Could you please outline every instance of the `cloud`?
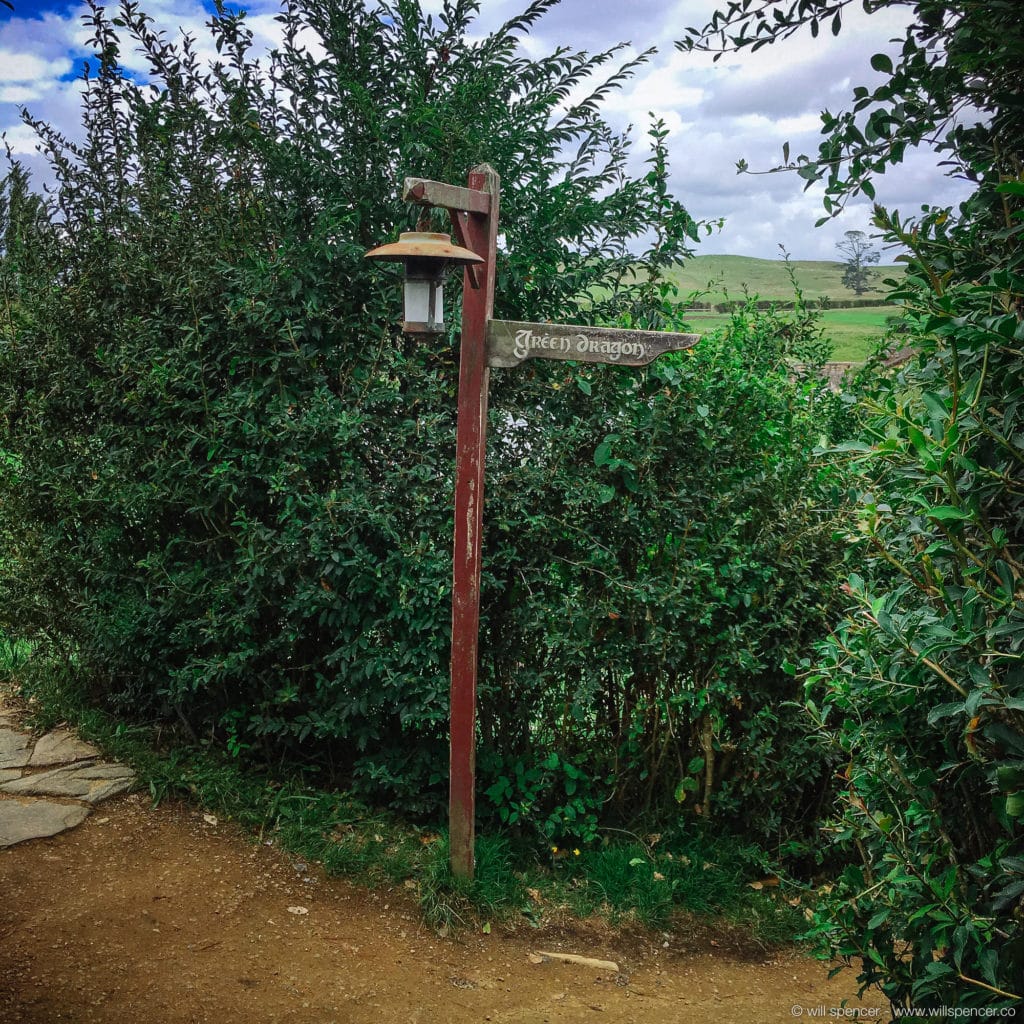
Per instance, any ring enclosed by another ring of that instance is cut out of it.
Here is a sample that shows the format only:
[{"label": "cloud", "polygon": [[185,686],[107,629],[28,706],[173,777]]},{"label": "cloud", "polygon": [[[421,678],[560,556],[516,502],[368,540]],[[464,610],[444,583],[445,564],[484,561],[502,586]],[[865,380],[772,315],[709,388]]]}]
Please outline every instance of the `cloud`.
[{"label": "cloud", "polygon": [[22,104],[30,100],[37,99],[43,94],[33,86],[17,85],[5,85],[0,87],[0,103],[15,104]]},{"label": "cloud", "polygon": [[[619,131],[634,125],[633,172],[642,172],[648,151],[643,135],[653,119],[661,118],[668,128],[672,187],[694,216],[703,219],[726,217],[725,231],[702,244],[701,251],[776,257],[781,242],[798,258],[834,258],[834,243],[849,229],[869,229],[871,205],[866,199],[851,202],[848,213],[817,230],[813,225],[822,215],[820,186],[809,189],[793,174],[736,174],[736,161],[744,158],[755,172],[780,163],[783,143],[789,141],[791,154],[817,152],[821,109],[845,109],[854,84],[872,85],[880,77],[869,68],[873,52],[897,52],[906,13],[888,9],[867,16],[854,4],[845,11],[843,32],[835,38],[825,28],[816,40],[805,30],[783,43],[713,61],[709,54],[684,54],[673,46],[688,26],[701,27],[719,4],[712,0],[565,0],[543,16],[523,42],[524,52],[537,59],[562,46],[596,52],[628,40],[632,45],[621,53],[623,62],[656,45],[659,52],[607,99],[605,114]],[[0,126],[13,150],[35,170],[44,169],[33,133],[20,123],[19,104],[76,139],[80,132],[80,83],[68,79],[84,59],[91,29],[81,21],[84,3],[54,4],[54,9],[28,15],[30,0],[20,0],[15,16],[0,15]],[[922,151],[909,153],[903,164],[876,181],[879,201],[913,214],[924,203],[952,206],[966,195],[967,187],[944,176],[933,153]],[[218,57],[208,33],[209,9],[199,0],[142,0],[141,6],[172,41],[189,32],[203,61]],[[277,0],[247,2],[255,56],[281,43]],[[485,0],[472,32],[479,38],[523,12],[527,0]],[[135,76],[145,77],[149,70],[147,59],[126,43],[120,57]],[[442,0],[424,0],[424,9],[437,15],[442,9]],[[304,40],[316,58],[323,52],[314,38]],[[579,88],[582,94],[597,82]]]},{"label": "cloud", "polygon": [[603,50],[619,42],[631,42],[636,49],[642,50],[663,40],[669,27],[676,23],[671,11],[667,14],[664,0],[596,0],[584,2],[562,3],[545,16],[538,31],[546,38],[559,40],[562,44],[590,51]]},{"label": "cloud", "polygon": [[31,53],[13,51],[5,47],[0,49],[0,83],[30,83],[40,79],[59,78],[72,70],[72,61],[65,59],[51,61]]},{"label": "cloud", "polygon": [[31,128],[23,124],[15,124],[4,131],[4,138],[14,155],[19,156],[31,155],[35,153],[38,145],[38,136]]},{"label": "cloud", "polygon": [[809,62],[792,66],[776,66],[763,73],[753,74],[736,67],[719,70],[705,92],[706,98],[702,111],[708,117],[725,117],[756,114],[775,118],[812,113],[816,115],[824,108],[844,103],[850,92],[849,83],[859,61],[844,53],[838,62],[823,54]]},{"label": "cloud", "polygon": [[[806,29],[783,43],[713,61],[709,54],[685,54],[670,46],[607,104],[610,114],[622,123],[648,124],[648,110],[665,117],[673,132],[670,142],[673,189],[697,219],[726,218],[725,229],[702,244],[700,251],[777,257],[780,242],[797,258],[835,259],[835,244],[847,229],[871,230],[872,204],[865,198],[850,201],[847,211],[820,227],[814,225],[823,215],[821,185],[808,188],[794,173],[736,173],[736,161],[745,158],[753,171],[764,171],[782,162],[782,145],[788,141],[791,155],[815,153],[821,140],[821,110],[846,108],[854,85],[872,86],[882,78],[869,67],[873,52],[897,53],[905,24],[905,12],[884,12],[870,16],[849,7],[840,36],[833,37],[826,29],[814,40]],[[964,197],[965,187],[944,177],[933,152],[917,151],[875,182],[879,201],[915,213],[924,202],[951,206]],[[695,14],[690,3],[674,8],[688,17],[686,24],[699,26],[712,5]],[[681,20],[657,32],[659,42],[681,37]],[[637,153],[634,169],[638,168],[644,154]]]}]

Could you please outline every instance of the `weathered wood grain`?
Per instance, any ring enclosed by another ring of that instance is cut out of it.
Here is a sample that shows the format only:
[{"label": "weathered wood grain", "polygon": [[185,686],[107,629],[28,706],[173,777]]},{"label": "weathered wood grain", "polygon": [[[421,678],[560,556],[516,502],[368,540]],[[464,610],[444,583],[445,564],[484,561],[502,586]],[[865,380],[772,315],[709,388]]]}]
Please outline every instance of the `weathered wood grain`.
[{"label": "weathered wood grain", "polygon": [[488,214],[491,210],[491,196],[485,192],[421,178],[408,177],[404,179],[403,200],[444,209],[482,214]]},{"label": "weathered wood grain", "polygon": [[513,367],[530,358],[539,358],[636,366],[646,365],[665,352],[686,350],[700,342],[701,335],[585,326],[531,323],[491,320],[488,325],[487,342],[488,364],[493,367]]}]

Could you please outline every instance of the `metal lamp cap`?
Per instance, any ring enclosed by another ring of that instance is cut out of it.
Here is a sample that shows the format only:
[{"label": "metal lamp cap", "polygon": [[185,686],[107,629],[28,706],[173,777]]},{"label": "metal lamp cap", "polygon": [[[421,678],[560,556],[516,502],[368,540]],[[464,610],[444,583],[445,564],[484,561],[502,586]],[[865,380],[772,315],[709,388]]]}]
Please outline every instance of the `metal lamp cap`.
[{"label": "metal lamp cap", "polygon": [[410,259],[434,259],[455,265],[462,265],[483,263],[484,259],[468,249],[453,244],[449,235],[441,233],[414,231],[401,233],[398,242],[390,243],[370,250],[364,254],[364,258],[385,261],[402,261]]}]

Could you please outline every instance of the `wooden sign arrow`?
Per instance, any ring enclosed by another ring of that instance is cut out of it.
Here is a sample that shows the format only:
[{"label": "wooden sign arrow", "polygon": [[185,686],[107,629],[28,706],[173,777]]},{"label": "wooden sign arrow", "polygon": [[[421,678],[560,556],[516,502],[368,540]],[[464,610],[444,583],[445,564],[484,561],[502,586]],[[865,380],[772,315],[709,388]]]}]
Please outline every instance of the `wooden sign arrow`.
[{"label": "wooden sign arrow", "polygon": [[487,327],[487,360],[490,367],[513,367],[530,358],[539,358],[636,366],[645,365],[664,353],[689,349],[700,341],[701,335],[543,323],[532,323],[489,320]]}]

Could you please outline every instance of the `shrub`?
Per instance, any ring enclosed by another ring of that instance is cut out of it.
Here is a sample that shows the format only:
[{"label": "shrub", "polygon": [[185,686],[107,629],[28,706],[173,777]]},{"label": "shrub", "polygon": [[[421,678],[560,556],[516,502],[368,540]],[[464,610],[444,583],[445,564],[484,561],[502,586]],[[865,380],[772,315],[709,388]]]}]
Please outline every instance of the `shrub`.
[{"label": "shrub", "polygon": [[[16,637],[47,639],[78,667],[93,697],[133,718],[172,720],[252,760],[301,762],[360,795],[426,814],[439,809],[446,763],[452,464],[457,367],[448,338],[425,343],[396,333],[398,294],[361,255],[418,216],[396,200],[404,174],[461,182],[467,168],[486,159],[504,177],[497,316],[661,326],[673,316],[662,269],[685,253],[699,228],[668,193],[663,127],[653,128],[648,170],[634,178],[625,171],[630,146],[601,120],[600,103],[633,69],[615,66],[580,100],[576,90],[612,62],[616,52],[524,58],[515,44],[554,1],[541,0],[483,40],[470,40],[473,5],[458,0],[435,22],[406,0],[370,12],[360,0],[287,4],[282,49],[258,63],[242,18],[221,10],[209,24],[221,61],[204,69],[190,41],[168,43],[133,2],[114,18],[91,7],[94,56],[85,86],[82,144],[34,120],[57,183],[49,201],[32,195],[16,166],[0,190],[0,281],[7,300],[0,318],[0,626]],[[808,324],[741,315],[730,330],[697,353],[637,374],[542,364],[494,378],[481,687],[481,772],[501,811],[529,803],[528,830],[592,835],[598,818],[694,806],[760,820],[760,828],[785,833],[825,784],[806,739],[781,704],[795,695],[777,666],[802,650],[825,612],[833,556],[804,449],[820,431],[821,389],[788,378]],[[149,84],[126,78],[117,55],[127,39],[150,59]],[[627,248],[650,230],[655,241],[639,261]],[[774,737],[780,716],[794,742],[785,750]]]},{"label": "shrub", "polygon": [[907,304],[910,342],[920,354],[893,376],[876,376],[865,397],[862,440],[844,447],[860,464],[862,494],[857,531],[849,541],[865,551],[867,572],[849,578],[850,612],[823,646],[808,678],[809,708],[843,757],[841,803],[828,832],[853,860],[821,906],[816,932],[832,951],[862,958],[862,982],[877,982],[899,1006],[1013,1006],[1024,990],[1024,633],[1021,544],[1024,539],[1024,490],[1020,485],[1020,403],[1024,388],[1020,302],[1024,288],[1019,251],[937,211],[913,227],[880,213],[879,224],[913,253],[906,282],[896,297]]}]

